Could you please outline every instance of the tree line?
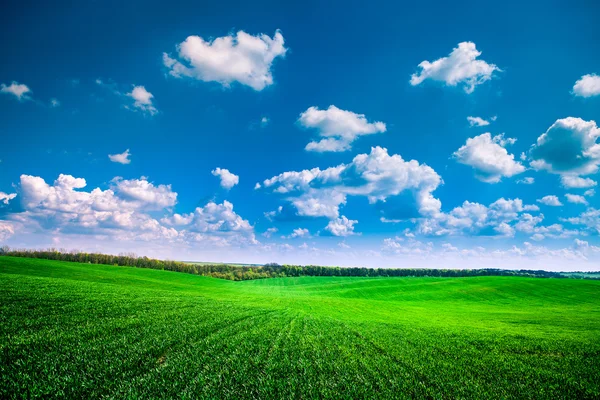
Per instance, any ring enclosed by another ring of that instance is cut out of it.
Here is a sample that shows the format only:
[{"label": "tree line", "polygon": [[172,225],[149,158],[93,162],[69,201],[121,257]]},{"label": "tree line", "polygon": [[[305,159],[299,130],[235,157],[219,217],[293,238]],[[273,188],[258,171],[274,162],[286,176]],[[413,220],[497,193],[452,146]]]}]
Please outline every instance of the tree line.
[{"label": "tree line", "polygon": [[[113,255],[97,253],[88,253],[75,250],[55,249],[38,250],[28,249],[13,249],[6,246],[0,248],[0,256],[22,257],[94,264],[100,264],[173,271],[237,281],[244,280],[284,277],[315,276],[366,277],[461,277],[484,276],[514,276],[548,278],[569,278],[561,273],[541,270],[468,269],[436,269],[414,268],[379,268],[322,266],[310,265],[282,265],[275,263],[253,266],[242,266],[227,264],[201,264],[177,261],[152,259],[144,256],[139,257],[133,253],[124,253],[117,255]],[[591,275],[588,279],[593,279]]]}]

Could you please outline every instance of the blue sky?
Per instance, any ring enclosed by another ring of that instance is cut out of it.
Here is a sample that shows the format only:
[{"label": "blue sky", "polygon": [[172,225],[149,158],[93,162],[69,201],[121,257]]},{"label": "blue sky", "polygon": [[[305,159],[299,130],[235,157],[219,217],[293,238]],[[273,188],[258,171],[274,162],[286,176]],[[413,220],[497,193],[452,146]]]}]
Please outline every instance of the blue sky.
[{"label": "blue sky", "polygon": [[270,262],[359,266],[480,267],[563,269],[593,269],[600,256],[600,213],[596,194],[600,153],[598,120],[600,107],[600,29],[595,18],[600,8],[594,1],[484,4],[479,2],[410,4],[395,2],[301,2],[238,2],[234,4],[147,1],[54,3],[11,1],[3,6],[0,29],[4,38],[0,68],[0,243],[15,247],[52,247],[117,253],[130,252],[162,258],[239,262]]}]

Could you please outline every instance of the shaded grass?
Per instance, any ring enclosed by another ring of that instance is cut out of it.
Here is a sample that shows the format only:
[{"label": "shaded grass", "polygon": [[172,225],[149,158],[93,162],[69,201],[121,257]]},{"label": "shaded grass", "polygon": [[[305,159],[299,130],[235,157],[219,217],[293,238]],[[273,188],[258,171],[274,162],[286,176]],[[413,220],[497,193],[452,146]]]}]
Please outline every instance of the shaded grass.
[{"label": "shaded grass", "polygon": [[600,398],[600,282],[509,277],[446,278],[359,278],[305,277],[236,282],[163,271],[5,257],[0,262],[0,398],[47,397],[92,398],[460,398]]}]

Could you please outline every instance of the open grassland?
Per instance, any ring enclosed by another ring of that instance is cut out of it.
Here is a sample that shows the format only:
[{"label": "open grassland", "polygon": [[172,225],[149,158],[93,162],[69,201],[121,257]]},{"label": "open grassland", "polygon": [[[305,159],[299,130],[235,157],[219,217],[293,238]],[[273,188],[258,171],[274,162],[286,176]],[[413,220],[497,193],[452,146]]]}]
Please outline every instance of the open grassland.
[{"label": "open grassland", "polygon": [[5,257],[0,257],[0,398],[66,397],[75,398],[423,398],[600,398],[600,281],[506,277],[438,278],[351,278],[317,277],[283,278],[237,282],[164,271]]}]

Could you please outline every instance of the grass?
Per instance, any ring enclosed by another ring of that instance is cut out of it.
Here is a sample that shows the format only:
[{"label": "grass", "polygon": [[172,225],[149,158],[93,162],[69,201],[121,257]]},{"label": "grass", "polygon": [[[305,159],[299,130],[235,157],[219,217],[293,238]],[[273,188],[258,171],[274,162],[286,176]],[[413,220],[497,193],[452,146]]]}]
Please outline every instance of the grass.
[{"label": "grass", "polygon": [[0,259],[0,398],[66,397],[71,398],[530,398],[600,398],[600,281],[507,277],[437,278],[358,278],[304,277],[235,282],[165,271],[4,257]]}]

